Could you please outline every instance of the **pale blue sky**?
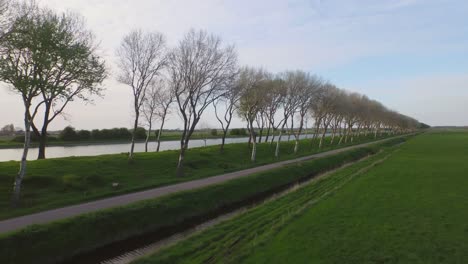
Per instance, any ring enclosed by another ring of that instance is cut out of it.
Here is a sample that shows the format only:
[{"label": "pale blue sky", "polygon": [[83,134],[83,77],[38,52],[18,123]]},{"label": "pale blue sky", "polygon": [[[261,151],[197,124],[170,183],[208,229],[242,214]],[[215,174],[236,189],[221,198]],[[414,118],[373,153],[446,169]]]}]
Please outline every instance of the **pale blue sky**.
[{"label": "pale blue sky", "polygon": [[[175,43],[189,28],[202,28],[219,35],[225,40],[236,45],[241,64],[264,67],[274,72],[285,70],[300,69],[319,74],[342,88],[363,93],[380,101],[391,108],[432,125],[468,125],[468,1],[440,0],[406,0],[386,1],[382,0],[302,1],[242,1],[193,0],[189,1],[119,0],[41,0],[41,4],[57,10],[71,10],[82,14],[101,43],[101,50],[106,57],[110,68],[114,69],[114,51],[123,35],[132,29],[140,27],[147,30],[155,30],[165,33],[170,43]],[[69,124],[79,128],[99,128],[121,126],[129,127],[132,119],[131,114],[130,90],[116,82],[112,75],[105,84],[108,90],[105,98],[96,100],[96,105],[81,105],[75,102],[67,112],[67,120],[61,120],[52,125],[52,129],[60,129]],[[21,109],[19,97],[0,89],[1,125],[8,123],[21,124]],[[202,121],[213,127],[217,126],[210,111]],[[173,129],[181,125],[175,114],[168,123]],[[238,119],[234,125],[243,125]]]}]

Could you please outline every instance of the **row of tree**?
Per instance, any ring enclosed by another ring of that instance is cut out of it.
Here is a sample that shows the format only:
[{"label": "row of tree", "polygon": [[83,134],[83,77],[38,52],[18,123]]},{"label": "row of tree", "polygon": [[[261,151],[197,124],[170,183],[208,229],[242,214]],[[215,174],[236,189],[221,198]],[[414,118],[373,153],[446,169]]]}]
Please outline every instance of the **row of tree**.
[{"label": "row of tree", "polygon": [[[236,114],[246,121],[251,140],[253,144],[251,160],[256,161],[256,143],[262,141],[263,130],[266,130],[265,140],[269,141],[270,131],[279,131],[276,142],[275,157],[279,156],[281,140],[285,129],[289,130],[289,138],[292,134],[296,141],[294,152],[298,152],[300,136],[307,121],[311,119],[315,127],[314,139],[320,136],[319,148],[322,144],[327,131],[332,130],[332,143],[339,136],[338,143],[352,141],[356,135],[374,133],[375,137],[383,130],[399,133],[416,129],[419,123],[413,119],[388,109],[380,103],[365,96],[343,90],[317,76],[301,71],[289,71],[277,74],[270,73],[263,68],[237,67],[237,58],[234,48],[228,45],[223,45],[220,39],[203,31],[190,30],[177,46],[170,49],[161,44],[163,38],[160,33],[145,33],[134,31],[124,38],[119,54],[126,54],[120,67],[125,77],[119,80],[132,80],[133,84],[128,82],[134,93],[135,117],[135,127],[138,123],[138,118],[141,109],[148,117],[147,108],[143,107],[149,97],[151,102],[155,94],[153,89],[166,95],[166,104],[155,107],[156,111],[163,111],[161,126],[172,101],[183,123],[177,175],[182,176],[185,154],[192,135],[201,117],[207,108],[212,105],[223,132],[221,147],[223,152],[225,139],[233,118]],[[271,133],[271,143],[275,140],[276,135]],[[133,142],[129,157],[132,158]],[[148,71],[153,77],[148,80]],[[130,38],[132,45],[128,45]]]},{"label": "row of tree", "polygon": [[[354,137],[371,133],[376,137],[383,131],[394,133],[402,133],[411,131],[418,128],[419,124],[417,120],[388,109],[380,103],[363,95],[343,90],[317,76],[301,71],[288,71],[277,74],[272,74],[262,69],[244,67],[239,70],[237,75],[214,104],[223,104],[225,110],[223,114],[216,113],[225,135],[235,112],[247,122],[247,127],[253,144],[251,156],[252,161],[256,161],[256,142],[262,142],[263,131],[267,131],[264,140],[268,141],[271,135],[271,145],[276,139],[275,157],[279,156],[280,146],[284,132],[288,130],[288,137],[294,136],[295,141],[294,154],[299,150],[300,138],[308,121],[311,120],[314,125],[313,139],[319,138],[318,148],[322,147],[326,133],[331,132],[331,143],[337,142],[337,144],[352,142]],[[279,136],[272,132],[278,131]],[[224,139],[221,148],[223,149]]]},{"label": "row of tree", "polygon": [[[219,37],[202,30],[189,30],[175,46],[169,47],[163,33],[134,30],[125,36],[116,52],[119,70],[117,80],[132,89],[134,118],[129,159],[134,159],[134,147],[139,125],[144,122],[148,126],[147,142],[156,121],[159,122],[158,147],[166,118],[173,110],[182,120],[182,130],[177,175],[182,177],[186,152],[193,134],[201,118],[208,108],[213,108],[223,132],[221,151],[233,117],[237,115],[245,120],[252,144],[252,161],[256,160],[256,144],[261,141],[266,130],[264,141],[277,142],[274,154],[278,158],[284,130],[296,139],[294,152],[298,152],[300,136],[309,120],[313,122],[315,129],[314,138],[320,138],[319,148],[323,146],[323,139],[327,131],[333,131],[332,141],[347,142],[362,134],[374,133],[376,137],[382,130],[400,133],[416,129],[417,121],[386,108],[381,104],[362,95],[341,90],[317,76],[301,71],[289,71],[277,74],[273,74],[262,68],[239,67],[235,47],[224,44]],[[100,84],[108,76],[104,60],[99,56],[93,35],[85,26],[81,17],[70,13],[58,14],[46,8],[40,8],[33,1],[0,5],[2,15],[0,37],[0,81],[7,83],[20,95],[24,108],[25,144],[19,172],[15,180],[14,202],[19,199],[21,183],[25,173],[28,150],[32,131],[39,139],[39,159],[45,158],[45,152],[48,127],[64,110],[69,103],[75,100],[90,101],[93,96],[101,96],[103,89]]]}]

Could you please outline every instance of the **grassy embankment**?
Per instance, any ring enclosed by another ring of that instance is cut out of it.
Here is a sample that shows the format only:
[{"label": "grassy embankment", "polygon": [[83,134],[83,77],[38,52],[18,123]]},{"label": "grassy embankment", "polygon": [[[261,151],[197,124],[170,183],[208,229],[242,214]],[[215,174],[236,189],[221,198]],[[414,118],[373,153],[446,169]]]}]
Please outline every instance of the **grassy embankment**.
[{"label": "grassy embankment", "polygon": [[317,199],[343,177],[349,177],[357,164],[273,202],[268,203],[234,219],[217,226],[165,250],[159,254],[143,259],[138,263],[258,263],[468,263],[468,163],[468,133],[440,133],[428,133],[414,138],[381,164],[358,176],[343,187],[322,199],[313,206],[307,204]]},{"label": "grassy embankment", "polygon": [[[22,206],[17,209],[11,209],[9,205],[14,177],[19,167],[18,162],[0,162],[0,220],[12,217],[63,206],[134,191],[212,176],[265,164],[333,149],[344,146],[332,145],[327,144],[321,151],[317,147],[317,141],[312,148],[310,141],[303,140],[298,155],[293,154],[293,142],[282,142],[280,159],[274,159],[274,147],[267,143],[259,144],[256,163],[250,162],[250,152],[246,143],[232,144],[225,145],[225,153],[220,154],[218,146],[212,146],[188,149],[185,166],[186,177],[175,177],[175,171],[179,152],[174,150],[157,153],[136,153],[134,162],[129,164],[126,154],[117,154],[88,157],[74,157],[40,160],[28,162],[28,168],[22,191]],[[362,137],[353,144],[371,141],[373,137],[367,138]],[[112,187],[112,183],[120,183],[118,188]]]},{"label": "grassy embankment", "polygon": [[131,205],[99,211],[43,225],[31,226],[22,230],[0,235],[0,263],[8,263],[14,260],[15,263],[42,263],[60,260],[97,247],[132,236],[152,231],[165,230],[174,226],[178,227],[193,224],[228,208],[238,206],[255,198],[285,187],[299,181],[312,177],[317,174],[340,166],[345,163],[354,161],[377,152],[385,146],[393,145],[403,141],[402,137],[379,144],[347,151],[333,156],[321,158],[233,180],[221,184],[190,191],[182,192],[156,199],[139,202]]}]

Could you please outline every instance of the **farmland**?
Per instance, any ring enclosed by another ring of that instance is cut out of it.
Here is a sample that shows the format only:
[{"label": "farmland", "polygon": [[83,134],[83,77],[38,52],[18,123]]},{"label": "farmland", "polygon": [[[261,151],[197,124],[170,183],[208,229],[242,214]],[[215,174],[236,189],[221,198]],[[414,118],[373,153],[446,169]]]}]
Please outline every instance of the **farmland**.
[{"label": "farmland", "polygon": [[468,259],[468,198],[467,185],[468,132],[444,132],[420,134],[396,150],[389,150],[308,185],[279,199],[267,203],[153,255],[143,259],[137,263],[203,263],[207,261],[229,263],[334,263],[465,263]]}]

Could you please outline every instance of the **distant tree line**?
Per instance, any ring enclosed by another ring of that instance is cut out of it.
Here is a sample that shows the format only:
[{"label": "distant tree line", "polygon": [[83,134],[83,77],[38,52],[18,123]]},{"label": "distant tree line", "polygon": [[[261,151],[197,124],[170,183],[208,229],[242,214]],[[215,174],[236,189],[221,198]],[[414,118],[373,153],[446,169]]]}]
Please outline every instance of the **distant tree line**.
[{"label": "distant tree line", "polygon": [[[65,141],[75,141],[98,140],[130,140],[132,136],[132,131],[126,128],[99,129],[87,130],[80,130],[76,131],[73,127],[67,126],[59,135],[59,139]],[[141,127],[137,127],[135,135],[137,140],[142,140],[146,138],[147,134],[145,129]]]},{"label": "distant tree line", "polygon": [[[47,139],[50,143],[50,141],[87,141],[110,140],[130,140],[132,136],[132,130],[125,128],[100,129],[86,130],[76,130],[72,126],[67,126],[56,136],[50,136],[49,134]],[[147,133],[145,128],[141,127],[137,127],[135,135],[137,140],[142,140],[147,137]],[[13,139],[13,141],[18,142],[24,142],[24,136],[18,136]],[[34,134],[31,134],[31,142],[39,142],[39,138]]]},{"label": "distant tree line", "polygon": [[235,136],[247,136],[247,130],[244,128],[235,128],[230,130],[230,135]]}]

